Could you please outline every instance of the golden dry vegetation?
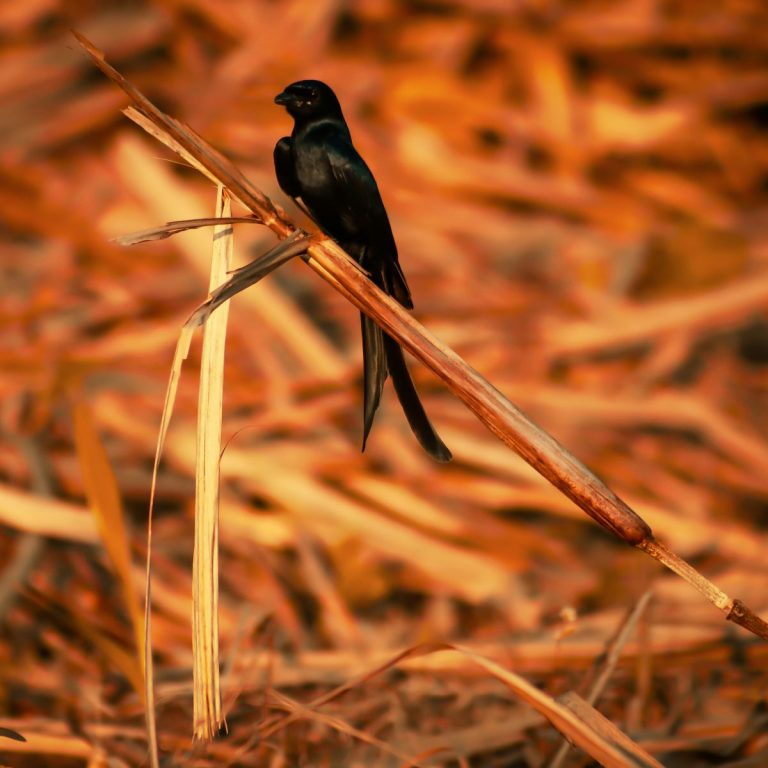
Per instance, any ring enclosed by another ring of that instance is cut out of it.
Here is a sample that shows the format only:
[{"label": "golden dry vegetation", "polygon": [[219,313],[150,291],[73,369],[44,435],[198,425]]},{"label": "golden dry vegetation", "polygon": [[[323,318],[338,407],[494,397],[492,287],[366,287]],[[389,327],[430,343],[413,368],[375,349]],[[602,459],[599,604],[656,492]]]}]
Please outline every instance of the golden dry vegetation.
[{"label": "golden dry vegetation", "polygon": [[[99,3],[34,0],[0,5],[0,231],[1,245],[0,440],[0,764],[16,766],[134,766],[147,762],[139,641],[152,465],[174,344],[184,320],[207,295],[212,233],[206,228],[126,249],[110,238],[173,220],[213,216],[217,190],[120,114],[129,101],[86,58],[70,31],[85,33],[156,105],[192,126],[296,219],[310,226],[276,189],[271,148],[291,122],[271,100],[291,80],[318,76],[337,89],[355,139],[383,190],[420,321],[596,472],[650,524],[656,536],[727,592],[764,615],[768,609],[768,408],[768,61],[767,10],[761,1],[623,0],[600,2],[250,0]],[[359,452],[362,422],[358,315],[346,300],[297,260],[232,300],[226,346],[219,566],[223,704],[230,735],[209,744],[192,744],[191,614],[198,342],[185,366],[158,480],[153,536],[153,622],[159,747],[165,765],[214,766],[501,766],[588,765],[579,749],[556,759],[562,738],[546,718],[523,703],[502,673],[511,671],[561,701],[597,731],[610,725],[580,703],[599,681],[595,709],[664,766],[760,766],[768,762],[768,648],[646,555],[614,539],[486,431],[440,381],[414,362],[414,377],[455,461],[442,467],[420,453],[389,387],[365,454]],[[268,230],[250,225],[235,229],[235,260],[243,264],[275,242]],[[422,644],[456,643],[490,663],[450,650],[431,650],[390,665],[397,653]],[[645,756],[624,753],[618,765],[652,765]],[[350,689],[323,703],[343,683]]]}]

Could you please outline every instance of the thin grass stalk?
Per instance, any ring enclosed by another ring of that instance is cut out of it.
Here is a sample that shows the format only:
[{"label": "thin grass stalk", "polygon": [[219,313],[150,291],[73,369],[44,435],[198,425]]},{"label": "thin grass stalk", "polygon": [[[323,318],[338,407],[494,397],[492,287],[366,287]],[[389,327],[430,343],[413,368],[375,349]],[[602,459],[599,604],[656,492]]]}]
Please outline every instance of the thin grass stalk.
[{"label": "thin grass stalk", "polygon": [[145,681],[144,698],[148,745],[151,768],[160,768],[155,703],[154,668],[152,633],[152,557],[154,505],[156,494],[158,470],[178,388],[183,363],[189,352],[194,328],[184,326],[181,331],[176,347],[164,403],[153,465],[148,510],[147,537],[146,542],[144,632],[144,665]]}]

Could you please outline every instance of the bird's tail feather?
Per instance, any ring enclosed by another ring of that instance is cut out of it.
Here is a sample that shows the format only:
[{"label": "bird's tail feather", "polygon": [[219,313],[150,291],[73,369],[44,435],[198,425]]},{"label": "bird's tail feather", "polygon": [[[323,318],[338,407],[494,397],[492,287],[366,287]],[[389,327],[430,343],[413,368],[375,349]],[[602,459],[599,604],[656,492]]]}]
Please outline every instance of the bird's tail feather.
[{"label": "bird's tail feather", "polygon": [[383,333],[379,326],[365,314],[361,313],[364,379],[364,428],[362,444],[362,450],[365,450],[366,442],[372,426],[375,413],[379,404],[383,388],[387,375],[387,359],[385,353],[383,339]]},{"label": "bird's tail feather", "polygon": [[452,458],[452,453],[443,442],[433,427],[429,420],[417,393],[406,364],[402,349],[392,338],[382,332],[383,345],[388,369],[392,379],[396,393],[411,428],[418,441],[427,453],[436,460],[440,462],[449,462]]}]

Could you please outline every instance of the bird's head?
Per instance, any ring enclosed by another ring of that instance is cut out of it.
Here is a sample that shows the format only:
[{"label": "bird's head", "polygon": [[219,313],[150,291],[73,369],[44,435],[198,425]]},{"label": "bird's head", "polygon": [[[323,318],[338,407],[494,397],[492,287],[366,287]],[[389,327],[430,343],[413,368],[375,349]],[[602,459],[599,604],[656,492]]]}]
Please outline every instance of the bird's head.
[{"label": "bird's head", "polygon": [[275,103],[284,106],[292,117],[297,120],[306,120],[317,117],[341,116],[341,109],[337,97],[331,88],[323,82],[316,80],[303,80],[295,82],[288,86],[274,98]]}]

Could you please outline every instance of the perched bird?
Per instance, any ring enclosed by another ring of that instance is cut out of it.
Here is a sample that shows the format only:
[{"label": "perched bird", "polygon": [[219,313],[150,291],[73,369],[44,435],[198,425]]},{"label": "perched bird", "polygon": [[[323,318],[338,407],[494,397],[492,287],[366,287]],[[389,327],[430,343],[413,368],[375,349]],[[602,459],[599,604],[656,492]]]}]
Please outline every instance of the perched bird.
[{"label": "perched bird", "polygon": [[[406,308],[413,308],[409,287],[399,264],[396,246],[387,214],[375,180],[367,165],[355,149],[337,97],[330,87],[318,80],[303,80],[291,84],[275,98],[275,103],[285,107],[295,121],[291,136],[281,138],[275,146],[274,157],[277,180],[282,190],[292,198],[299,198],[316,224],[358,262],[377,285]],[[387,374],[391,375],[396,393],[412,430],[425,451],[438,461],[449,461],[453,456],[431,425],[413,384],[400,346],[363,313],[361,317],[364,366],[364,418],[363,451],[371,428]]]}]

